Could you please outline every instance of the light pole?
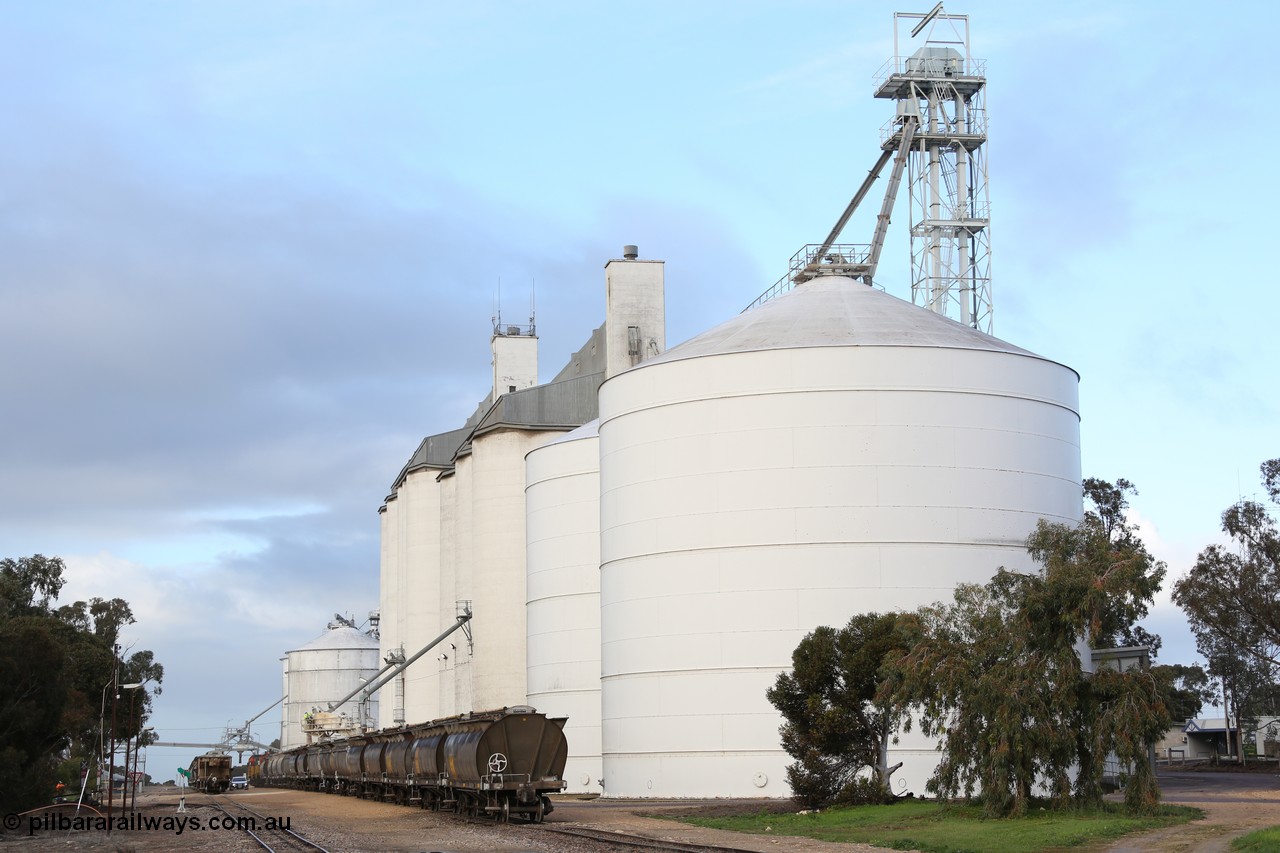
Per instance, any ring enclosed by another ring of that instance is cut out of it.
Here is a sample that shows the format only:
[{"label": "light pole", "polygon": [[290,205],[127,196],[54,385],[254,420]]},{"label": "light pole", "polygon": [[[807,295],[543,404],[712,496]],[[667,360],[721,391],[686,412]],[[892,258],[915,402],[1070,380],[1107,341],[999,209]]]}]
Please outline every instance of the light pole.
[{"label": "light pole", "polygon": [[[96,785],[95,791],[100,799],[101,794],[102,770],[105,759],[106,741],[105,708],[107,691],[114,683],[114,677],[104,685],[101,695],[100,705],[99,748],[93,769],[95,775]],[[81,789],[76,814],[79,815],[79,808],[84,802],[88,779],[87,772],[81,783]]]},{"label": "light pole", "polygon": [[[154,729],[149,728],[141,730],[138,734],[134,752],[132,779],[137,777],[138,759],[141,749],[150,744],[151,738],[147,735],[154,732]],[[132,806],[136,808],[137,782],[133,782]],[[143,776],[138,778],[145,778],[145,759],[143,762]]]},{"label": "light pole", "polygon": [[[124,764],[125,785],[122,789],[122,805],[126,811],[129,807],[130,763],[130,746],[133,740],[132,730],[134,723],[134,706],[136,695],[135,691],[143,686],[144,682],[133,683],[120,685],[119,690],[130,690],[129,721],[126,731],[126,750]],[[120,694],[117,690],[117,699]]]},{"label": "light pole", "polygon": [[[110,738],[110,762],[108,778],[108,809],[107,834],[110,836],[113,813],[114,776],[115,762],[117,712],[117,701],[119,697],[118,687],[113,693],[111,733]],[[112,685],[118,685],[119,667],[119,654],[120,648],[117,643],[113,648],[113,666]]]}]

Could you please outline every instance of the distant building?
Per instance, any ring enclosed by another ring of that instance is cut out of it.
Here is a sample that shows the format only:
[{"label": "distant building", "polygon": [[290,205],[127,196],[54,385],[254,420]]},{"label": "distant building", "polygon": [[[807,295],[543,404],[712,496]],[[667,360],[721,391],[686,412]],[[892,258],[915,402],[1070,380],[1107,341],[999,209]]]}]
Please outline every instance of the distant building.
[{"label": "distant building", "polygon": [[[1233,718],[1229,721],[1225,718],[1196,718],[1174,726],[1155,747],[1157,758],[1176,762],[1183,760],[1204,760],[1214,758],[1238,757],[1237,721]],[[1247,758],[1264,758],[1280,759],[1280,716],[1265,716],[1257,720],[1257,729],[1250,734],[1246,728],[1244,750]]]}]

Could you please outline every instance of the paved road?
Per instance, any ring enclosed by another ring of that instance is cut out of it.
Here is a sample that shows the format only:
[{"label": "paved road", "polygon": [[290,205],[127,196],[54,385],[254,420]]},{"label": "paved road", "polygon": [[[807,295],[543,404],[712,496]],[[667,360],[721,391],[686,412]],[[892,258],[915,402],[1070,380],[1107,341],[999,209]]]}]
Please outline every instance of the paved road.
[{"label": "paved road", "polygon": [[1280,775],[1267,773],[1198,772],[1162,769],[1159,774],[1164,803],[1197,806],[1205,811],[1207,818],[1190,824],[1126,838],[1107,848],[1108,853],[1224,853],[1229,850],[1231,839],[1266,826],[1280,825]]}]

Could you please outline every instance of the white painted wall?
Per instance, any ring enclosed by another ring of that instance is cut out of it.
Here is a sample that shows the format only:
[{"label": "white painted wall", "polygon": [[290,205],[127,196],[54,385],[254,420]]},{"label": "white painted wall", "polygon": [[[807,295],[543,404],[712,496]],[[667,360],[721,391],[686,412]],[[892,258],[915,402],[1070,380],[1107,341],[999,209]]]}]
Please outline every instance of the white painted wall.
[{"label": "white painted wall", "polygon": [[[379,599],[380,621],[379,629],[380,639],[379,659],[384,661],[388,654],[402,644],[403,609],[404,597],[402,593],[403,579],[399,562],[399,500],[392,494],[380,511],[380,594]],[[378,692],[380,697],[378,724],[380,728],[393,726],[393,716],[397,707],[394,694],[395,684],[390,683]]]},{"label": "white painted wall", "polygon": [[[440,478],[440,579],[438,589],[434,591],[439,624],[444,625],[456,619],[457,585],[458,558],[457,554],[458,500],[456,473]],[[440,718],[458,713],[455,673],[460,662],[469,659],[465,639],[455,632],[453,642],[457,649],[448,649],[449,661],[438,660],[444,650],[430,654],[420,661],[422,665],[433,669],[437,673],[438,696],[436,705]],[[433,591],[428,589],[421,593],[430,597]]]},{"label": "white painted wall", "polygon": [[493,400],[512,391],[533,387],[538,384],[538,337],[531,335],[517,335],[495,334],[491,339],[491,361],[493,372]]},{"label": "white painted wall", "polygon": [[526,703],[526,574],[524,457],[529,451],[559,433],[522,430],[498,430],[475,437],[470,460],[473,554],[469,563],[474,617],[471,624],[475,643],[472,674],[474,710],[485,710]]},{"label": "white painted wall", "polygon": [[599,541],[599,440],[594,421],[532,451],[526,457],[526,526],[528,581],[528,703],[548,715],[569,717],[565,729],[569,752],[564,775],[569,791],[601,793]]},{"label": "white painted wall", "polygon": [[[605,267],[606,287],[606,377],[611,377],[646,359],[666,351],[665,329],[664,262],[653,260],[615,260],[608,261]],[[630,356],[629,329],[633,325],[639,330],[639,354]]]},{"label": "white painted wall", "polygon": [[[454,559],[452,601],[445,601],[442,590],[441,606],[456,614],[456,601],[474,599],[474,586],[473,569],[475,556],[473,535],[474,509],[473,505],[474,481],[472,473],[474,460],[470,452],[456,459],[454,476],[455,502],[454,540],[453,545]],[[473,689],[474,655],[466,651],[466,642],[454,640],[459,652],[443,664],[445,676],[452,684],[452,707],[442,706],[441,715],[448,716],[478,709],[473,703]]]},{"label": "white painted wall", "polygon": [[[1073,521],[1081,511],[1077,377],[1070,369],[1032,356],[972,349],[900,346],[832,346],[739,352],[643,365],[607,381],[601,392],[601,595],[603,771],[609,796],[788,796],[784,770],[790,759],[779,747],[779,716],[764,696],[804,634],[818,625],[843,625],[853,613],[908,608],[948,598],[957,582],[987,580],[999,566],[1031,568],[1022,543],[1038,518]],[[918,793],[938,759],[932,745],[917,738],[896,747],[889,760],[906,762],[896,777]]]},{"label": "white painted wall", "polygon": [[[408,474],[399,490],[400,524],[405,533],[402,576],[404,585],[400,600],[404,621],[400,628],[406,659],[415,654],[441,632],[438,599],[440,584],[440,489],[436,470],[422,469]],[[425,656],[404,670],[406,722],[413,723],[428,721],[439,716],[439,668],[433,659]]]}]

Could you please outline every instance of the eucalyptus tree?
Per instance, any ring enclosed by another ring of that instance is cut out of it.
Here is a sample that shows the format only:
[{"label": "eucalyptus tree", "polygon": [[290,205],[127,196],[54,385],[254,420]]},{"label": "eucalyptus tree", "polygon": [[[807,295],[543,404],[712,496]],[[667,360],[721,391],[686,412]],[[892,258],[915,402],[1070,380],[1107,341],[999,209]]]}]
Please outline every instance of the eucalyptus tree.
[{"label": "eucalyptus tree", "polygon": [[887,655],[903,650],[898,614],[857,614],[841,629],[822,626],[805,636],[793,653],[793,671],[779,675],[766,697],[782,714],[785,722],[780,730],[783,747],[796,761],[788,769],[788,781],[797,800],[810,807],[821,807],[840,799],[850,800],[850,791],[857,790],[856,800],[881,802],[891,799],[890,777],[896,767],[888,767],[888,746],[898,726],[898,714],[885,700],[877,700],[880,666]]},{"label": "eucalyptus tree", "polygon": [[117,720],[116,739],[136,737],[144,724],[152,695],[159,693],[164,671],[149,650],[136,651],[119,661],[115,647],[122,627],[135,621],[128,603],[121,599],[94,599],[58,606],[56,602],[65,582],[65,566],[61,558],[38,555],[16,559],[0,559],[0,698],[0,812],[19,812],[52,797],[55,765],[64,760],[78,767],[81,761],[91,761],[100,741],[102,704],[111,684],[147,682],[147,689],[140,692],[140,710],[131,721]]},{"label": "eucalyptus tree", "polygon": [[[1230,545],[1211,544],[1200,553],[1192,570],[1174,585],[1173,599],[1184,611],[1197,635],[1210,635],[1252,661],[1254,667],[1271,674],[1272,681],[1280,667],[1280,533],[1268,507],[1259,501],[1240,500],[1222,514],[1222,529],[1230,539]],[[1272,504],[1280,504],[1280,459],[1272,459],[1261,465],[1262,483]]]},{"label": "eucalyptus tree", "polygon": [[1166,706],[1174,723],[1191,719],[1197,716],[1204,705],[1216,705],[1218,697],[1209,673],[1200,665],[1163,664],[1152,666],[1151,672],[1163,685]]},{"label": "eucalyptus tree", "polygon": [[1080,659],[1082,640],[1097,649],[1134,635],[1136,622],[1146,614],[1166,568],[1152,557],[1124,513],[1132,484],[1089,479],[1082,484],[1090,507],[1078,525],[1040,521],[1026,542],[1029,554],[1043,568],[1030,575],[1001,568],[989,583],[959,585],[952,602],[919,609],[903,625],[910,638],[906,650],[888,662],[881,697],[902,710],[906,724],[940,739],[941,762],[926,788],[939,796],[978,798],[989,815],[1024,814],[1039,790],[1056,805],[1100,803],[1106,756],[1113,753],[1132,773],[1124,790],[1130,811],[1153,811],[1160,795],[1147,755],[1150,745],[1166,731],[1170,720],[1161,683],[1146,670],[1087,672]]}]

